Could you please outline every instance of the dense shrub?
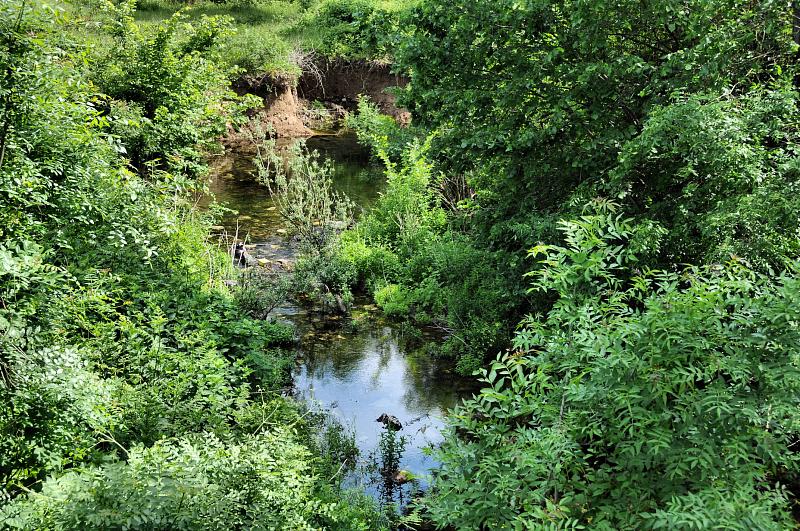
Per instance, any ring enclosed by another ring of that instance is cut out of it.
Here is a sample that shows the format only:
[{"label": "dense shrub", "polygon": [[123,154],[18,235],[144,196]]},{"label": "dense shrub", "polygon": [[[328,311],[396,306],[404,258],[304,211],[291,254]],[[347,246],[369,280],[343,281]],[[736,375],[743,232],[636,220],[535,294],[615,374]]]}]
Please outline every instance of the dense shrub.
[{"label": "dense shrub", "polygon": [[108,111],[112,134],[118,137],[125,154],[139,171],[156,168],[172,170],[193,175],[202,171],[199,148],[225,131],[225,118],[221,104],[223,99],[232,96],[223,89],[228,74],[216,65],[218,42],[231,31],[230,20],[218,17],[204,17],[191,24],[180,22],[186,17],[179,11],[147,33],[134,23],[132,2],[124,2],[119,5],[107,4],[109,30],[115,39],[107,54],[98,58],[95,81],[103,92],[111,98]]},{"label": "dense shrub", "polygon": [[512,255],[501,251],[491,252],[475,246],[473,241],[453,228],[449,221],[435,182],[442,176],[433,176],[424,148],[412,143],[399,164],[391,160],[381,148],[377,149],[387,168],[387,191],[354,228],[343,235],[337,256],[355,267],[357,285],[368,288],[384,311],[396,318],[409,318],[418,324],[433,325],[444,330],[449,337],[439,351],[458,359],[460,372],[468,374],[481,365],[486,352],[504,348],[511,334],[513,320],[524,300],[525,293],[509,272],[509,265],[521,262]]},{"label": "dense shrub", "polygon": [[[753,3],[723,0],[696,0],[688,7],[669,2],[650,4],[642,10],[627,2],[444,2],[433,0],[420,2],[405,19],[396,53],[399,69],[411,79],[400,101],[411,110],[416,128],[427,132],[426,185],[415,184],[413,192],[391,184],[375,212],[360,224],[357,239],[371,248],[389,248],[401,263],[382,284],[398,284],[407,294],[409,317],[431,317],[452,334],[445,350],[463,357],[463,371],[507,345],[513,323],[525,312],[547,312],[552,295],[541,292],[524,293],[522,255],[535,244],[561,242],[556,220],[580,215],[580,206],[598,197],[614,199],[621,209],[655,234],[663,233],[661,245],[639,256],[641,265],[679,271],[686,264],[708,264],[738,259],[764,274],[780,271],[799,253],[798,130],[794,55],[799,44],[791,39],[793,10],[780,2]],[[403,167],[401,152],[411,151],[403,133],[363,102],[361,115],[350,119],[351,127],[394,164]],[[405,208],[421,213],[446,212],[441,222],[430,223],[417,214],[414,226],[399,211]]]},{"label": "dense shrub", "polygon": [[451,415],[451,432],[439,454],[443,465],[435,476],[435,489],[426,502],[436,522],[460,528],[554,528],[588,526],[594,529],[702,529],[719,526],[734,529],[784,529],[791,526],[788,486],[796,483],[798,466],[792,447],[800,427],[798,414],[800,290],[796,272],[773,281],[739,263],[688,269],[681,273],[637,269],[637,255],[655,244],[650,227],[633,225],[612,211],[602,210],[564,224],[566,247],[544,246],[532,250],[544,266],[533,273],[534,289],[556,293],[557,300],[547,316],[531,316],[515,337],[515,350],[483,371],[484,390]]},{"label": "dense shrub", "polygon": [[209,435],[181,441],[163,441],[149,448],[133,447],[126,460],[67,473],[44,484],[41,492],[18,500],[3,510],[6,525],[23,529],[100,529],[117,528],[140,529],[314,529],[319,527],[352,529],[346,514],[352,511],[338,503],[319,503],[313,499],[315,483],[308,449],[292,441],[292,436],[285,431],[277,430],[270,434],[251,438],[243,444],[227,444]]},{"label": "dense shrub", "polygon": [[412,146],[416,142],[423,140],[422,131],[412,125],[400,126],[394,118],[381,114],[377,106],[365,97],[359,99],[357,112],[347,115],[345,123],[346,127],[354,131],[358,138],[359,142],[370,148],[376,158],[380,160],[380,152],[395,164],[402,162],[404,151]]},{"label": "dense shrub", "polygon": [[405,317],[409,312],[410,308],[409,293],[403,287],[396,284],[387,284],[375,290],[374,297],[376,302],[386,315],[397,317],[395,316]]},{"label": "dense shrub", "polygon": [[386,8],[371,0],[325,0],[319,6],[311,24],[317,29],[319,42],[317,48],[320,53],[330,57],[346,59],[361,59],[385,61],[392,57],[400,29],[402,6]]},{"label": "dense shrub", "polygon": [[237,28],[235,34],[227,39],[221,51],[221,59],[234,68],[241,69],[248,73],[268,73],[286,76],[297,76],[301,74],[299,66],[290,60],[293,50],[290,44],[279,36],[260,27],[253,27],[243,26]]},{"label": "dense shrub", "polygon": [[596,194],[617,198],[629,214],[641,219],[655,219],[676,236],[666,240],[654,262],[663,266],[727,258],[730,251],[762,267],[781,267],[781,252],[796,252],[791,243],[769,229],[766,234],[751,234],[737,219],[776,226],[776,232],[795,231],[784,220],[798,218],[793,188],[796,184],[797,129],[796,92],[792,86],[797,44],[791,40],[793,10],[782,2],[742,2],[734,0],[693,0],[684,6],[670,0],[641,6],[635,2],[446,2],[422,1],[408,21],[412,31],[399,48],[398,59],[412,79],[404,97],[417,123],[435,131],[430,160],[448,174],[469,176],[475,192],[471,225],[482,245],[521,252],[541,241],[553,241],[558,235],[541,229],[552,224],[553,212],[568,216]]}]

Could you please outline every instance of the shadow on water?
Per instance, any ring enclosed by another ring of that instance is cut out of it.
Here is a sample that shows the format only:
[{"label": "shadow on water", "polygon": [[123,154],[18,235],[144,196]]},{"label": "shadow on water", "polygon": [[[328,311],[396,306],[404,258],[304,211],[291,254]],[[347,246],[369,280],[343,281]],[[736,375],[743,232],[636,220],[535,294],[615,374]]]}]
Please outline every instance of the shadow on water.
[{"label": "shadow on water", "polygon": [[[295,305],[286,305],[276,310],[276,317],[294,323],[300,338],[297,362],[293,372],[295,391],[298,397],[313,402],[354,431],[361,458],[361,474],[353,474],[347,481],[352,486],[359,486],[385,503],[402,505],[412,488],[426,488],[425,474],[437,464],[424,450],[442,442],[443,414],[476,389],[473,381],[455,375],[452,365],[431,356],[425,346],[437,338],[403,334],[402,328],[383,319],[375,306],[362,298],[357,300],[352,314],[348,317],[326,316]],[[285,227],[266,189],[255,181],[252,153],[228,154],[216,166],[210,189],[218,201],[239,212],[226,214],[221,225],[231,236],[238,228],[239,240],[247,235],[256,256],[263,250],[290,255],[293,251],[287,239],[277,233]],[[307,146],[332,159],[334,166],[334,184],[358,206],[368,210],[384,187],[380,171],[370,165],[369,154],[350,136],[321,136],[308,139]],[[419,479],[403,485],[387,480],[389,473],[385,466],[394,467]],[[397,417],[403,428],[390,435],[377,418],[384,413]],[[386,461],[386,445],[395,451],[402,447],[396,463]]]}]

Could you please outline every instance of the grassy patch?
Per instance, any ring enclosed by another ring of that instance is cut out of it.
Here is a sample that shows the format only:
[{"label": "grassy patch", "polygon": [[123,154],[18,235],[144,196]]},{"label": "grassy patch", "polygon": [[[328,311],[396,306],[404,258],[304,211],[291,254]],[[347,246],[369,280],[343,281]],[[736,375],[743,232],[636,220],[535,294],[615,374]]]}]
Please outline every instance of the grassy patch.
[{"label": "grassy patch", "polygon": [[336,0],[287,2],[281,1],[215,3],[208,1],[202,1],[187,7],[184,3],[167,0],[146,0],[138,4],[135,20],[145,27],[155,25],[182,8],[188,20],[199,20],[204,17],[223,16],[230,18],[236,31],[227,39],[222,52],[222,59],[228,66],[237,66],[248,73],[299,74],[300,57],[312,52],[327,56],[338,56],[356,59],[386,59],[390,49],[390,34],[395,31],[401,12],[414,6],[418,0]]}]

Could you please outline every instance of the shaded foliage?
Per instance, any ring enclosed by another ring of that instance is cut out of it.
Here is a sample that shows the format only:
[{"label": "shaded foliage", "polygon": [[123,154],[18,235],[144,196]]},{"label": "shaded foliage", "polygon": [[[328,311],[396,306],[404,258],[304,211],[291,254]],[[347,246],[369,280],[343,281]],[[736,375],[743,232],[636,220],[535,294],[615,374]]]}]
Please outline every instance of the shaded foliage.
[{"label": "shaded foliage", "polygon": [[691,2],[533,2],[423,2],[408,21],[413,29],[397,56],[412,78],[404,101],[414,112],[416,120],[436,131],[432,152],[435,162],[448,172],[470,174],[476,193],[473,226],[485,244],[520,250],[541,240],[554,240],[552,212],[576,212],[569,204],[582,204],[593,194],[614,194],[629,214],[654,219],[678,235],[688,230],[692,237],[663,246],[659,265],[724,258],[732,251],[762,266],[780,266],[780,254],[793,245],[776,235],[753,238],[736,234],[736,243],[724,241],[726,233],[742,230],[729,213],[779,226],[787,216],[798,218],[791,188],[774,208],[761,210],[775,191],[796,183],[797,147],[796,95],[791,87],[797,45],[791,40],[792,14],[786,3],[700,0]]},{"label": "shaded foliage", "polygon": [[800,285],[795,275],[786,275],[774,281],[737,263],[672,273],[637,269],[639,252],[652,242],[648,228],[633,225],[615,213],[600,211],[563,224],[566,247],[544,246],[532,250],[544,266],[532,275],[535,290],[556,292],[557,300],[548,315],[528,318],[514,339],[515,351],[481,371],[486,387],[451,416],[451,436],[438,454],[444,465],[436,474],[436,489],[426,502],[435,520],[461,528],[535,528],[590,527],[594,529],[702,529],[718,526],[734,529],[783,529],[791,526],[788,485],[796,483],[798,464],[792,447],[798,431],[797,399],[800,374],[797,357]]},{"label": "shaded foliage", "polygon": [[[93,75],[107,83],[111,95],[99,95],[80,67],[86,50],[68,38],[68,16],[32,2],[13,1],[0,5],[0,54],[13,65],[0,90],[7,154],[0,167],[0,470],[0,526],[27,529],[140,528],[251,528],[258,519],[277,527],[375,528],[382,525],[366,499],[343,494],[338,482],[318,476],[333,466],[314,440],[314,429],[294,402],[280,394],[287,381],[290,355],[281,349],[293,336],[287,327],[246,317],[222,282],[235,274],[229,258],[207,240],[214,215],[195,211],[190,193],[201,187],[195,177],[203,172],[197,144],[211,141],[235,104],[222,109],[218,81],[225,78],[210,61],[215,24],[177,27],[177,17],[146,38],[130,18],[127,3],[107,6],[115,16],[114,37],[130,47],[112,47],[109,61]],[[145,121],[127,124],[144,143],[138,144],[120,132],[121,117],[113,109],[136,105]],[[131,171],[119,154],[141,156]],[[149,151],[141,146],[156,146],[164,151]]]}]

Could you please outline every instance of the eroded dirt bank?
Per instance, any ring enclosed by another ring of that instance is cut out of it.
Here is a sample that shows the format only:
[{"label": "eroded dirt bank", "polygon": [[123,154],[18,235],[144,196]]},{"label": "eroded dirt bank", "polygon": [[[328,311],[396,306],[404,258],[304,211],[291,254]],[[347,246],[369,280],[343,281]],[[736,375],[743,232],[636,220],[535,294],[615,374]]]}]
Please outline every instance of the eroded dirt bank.
[{"label": "eroded dirt bank", "polygon": [[395,87],[404,87],[408,82],[407,78],[391,73],[391,65],[361,61],[323,60],[315,63],[317,70],[305,72],[300,78],[297,89],[299,95],[306,100],[315,100],[334,105],[342,106],[347,110],[355,109],[359,96],[366,96],[379,107],[383,114],[391,116],[401,124],[410,123],[410,112],[397,106],[396,97],[390,90]]},{"label": "eroded dirt bank", "polygon": [[409,80],[391,73],[390,66],[363,61],[323,60],[315,61],[300,77],[265,75],[245,75],[233,82],[233,89],[240,95],[251,94],[261,97],[265,103],[263,107],[252,111],[253,117],[264,126],[270,125],[276,137],[301,137],[313,135],[316,130],[337,128],[347,112],[355,109],[360,96],[366,96],[378,106],[383,113],[391,116],[404,125],[410,123],[410,113],[396,105],[396,96],[391,92],[392,87],[404,87]]},{"label": "eroded dirt bank", "polygon": [[252,94],[262,98],[264,103],[263,107],[252,110],[252,118],[265,126],[269,125],[277,137],[299,137],[310,136],[314,133],[307,123],[304,110],[308,108],[308,103],[300,100],[297,91],[297,79],[288,76],[256,75],[245,75],[236,80],[233,84],[233,89],[238,95]]}]

